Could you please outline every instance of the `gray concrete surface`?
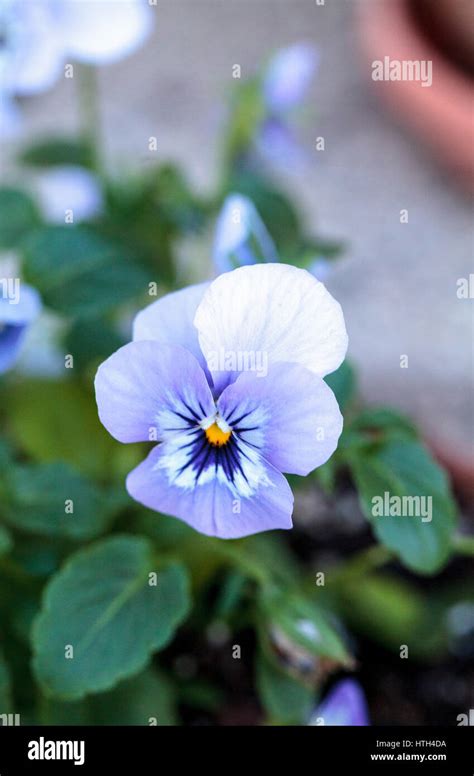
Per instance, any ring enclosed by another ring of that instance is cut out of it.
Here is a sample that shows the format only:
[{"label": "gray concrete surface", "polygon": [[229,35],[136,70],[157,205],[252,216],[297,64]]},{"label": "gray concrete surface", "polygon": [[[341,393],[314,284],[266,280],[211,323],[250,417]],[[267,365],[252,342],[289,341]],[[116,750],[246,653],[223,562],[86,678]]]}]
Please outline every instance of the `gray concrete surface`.
[{"label": "gray concrete surface", "polygon": [[[240,63],[244,74],[251,73],[273,49],[302,39],[312,41],[321,49],[321,67],[309,100],[316,113],[307,130],[307,142],[320,135],[326,138],[326,151],[312,154],[306,168],[285,178],[304,208],[308,222],[328,237],[342,238],[349,244],[346,256],[327,283],[344,307],[350,339],[350,355],[359,368],[362,394],[370,402],[388,401],[415,416],[430,435],[463,452],[473,445],[473,300],[459,300],[456,294],[456,281],[474,271],[470,202],[418,143],[387,114],[371,92],[369,70],[362,66],[354,28],[354,1],[329,0],[321,7],[312,0],[158,0],[155,34],[145,48],[131,58],[101,71],[100,80],[104,104],[104,131],[109,159],[120,165],[125,157],[129,166],[146,164],[148,136],[157,135],[160,158],[172,157],[185,163],[196,185],[209,189],[215,176],[221,98],[232,84],[231,66]],[[76,110],[71,83],[63,82],[48,94],[25,102],[27,135],[76,126]],[[400,209],[409,209],[409,224],[400,224]],[[408,369],[400,369],[400,355],[408,355]]]}]

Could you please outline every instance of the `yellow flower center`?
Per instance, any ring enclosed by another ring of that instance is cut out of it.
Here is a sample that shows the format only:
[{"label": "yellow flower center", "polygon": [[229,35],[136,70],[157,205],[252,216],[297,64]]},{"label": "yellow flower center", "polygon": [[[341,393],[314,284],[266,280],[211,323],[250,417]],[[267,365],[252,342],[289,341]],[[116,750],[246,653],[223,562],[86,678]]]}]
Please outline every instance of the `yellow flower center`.
[{"label": "yellow flower center", "polygon": [[209,443],[214,446],[219,447],[223,446],[227,443],[233,431],[223,431],[215,422],[205,430],[206,437]]}]

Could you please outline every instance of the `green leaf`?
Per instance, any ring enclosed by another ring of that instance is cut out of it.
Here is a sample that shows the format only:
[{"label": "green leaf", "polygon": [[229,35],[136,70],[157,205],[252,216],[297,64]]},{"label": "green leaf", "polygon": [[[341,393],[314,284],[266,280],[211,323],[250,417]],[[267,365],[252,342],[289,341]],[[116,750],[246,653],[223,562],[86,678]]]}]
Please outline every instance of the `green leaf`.
[{"label": "green leaf", "polygon": [[19,158],[20,162],[27,165],[41,168],[68,165],[87,167],[92,167],[93,155],[90,147],[86,142],[59,137],[52,137],[38,141],[26,147],[21,153]]},{"label": "green leaf", "polygon": [[[456,507],[450,491],[446,475],[422,445],[416,441],[396,437],[368,451],[350,457],[350,464],[363,511],[371,523],[378,539],[396,554],[408,568],[421,573],[432,574],[441,569],[452,553],[452,537],[455,526]],[[387,513],[382,505],[382,516],[375,515],[373,510],[386,498],[397,497],[397,503],[403,506],[403,497],[425,497],[425,501],[411,502],[412,508],[419,516],[409,516],[409,504],[403,509],[405,516]]]},{"label": "green leaf", "polygon": [[275,665],[261,652],[257,655],[256,674],[256,685],[261,702],[272,722],[288,724],[307,724],[314,700],[314,692],[311,688],[304,685]]},{"label": "green leaf", "polygon": [[407,582],[392,575],[385,573],[359,577],[355,580],[348,575],[337,593],[345,620],[357,632],[361,632],[370,638],[377,641],[398,654],[401,646],[405,644],[409,646],[409,655],[419,658],[428,658],[437,653],[444,643],[444,638],[440,627],[433,628],[431,620],[428,616],[430,608],[422,593]]},{"label": "green leaf", "polygon": [[8,554],[13,546],[13,540],[11,535],[6,526],[0,525],[0,557]]},{"label": "green leaf", "polygon": [[[152,553],[152,545],[142,537],[114,536],[76,553],[52,579],[45,589],[42,610],[33,627],[34,671],[46,694],[66,700],[77,700],[88,694],[111,689],[120,681],[135,675],[146,665],[151,654],[167,645],[189,610],[188,580],[185,568],[177,563],[157,569]],[[68,645],[73,648],[73,658],[65,656]],[[155,584],[149,574],[157,574]]]},{"label": "green leaf", "polygon": [[94,538],[105,531],[118,508],[122,505],[112,494],[95,486],[92,482],[73,470],[63,462],[50,464],[17,466],[11,473],[9,499],[2,509],[4,516],[12,526],[24,531],[45,536],[60,536],[76,540],[84,540]]},{"label": "green leaf", "polygon": [[175,696],[172,684],[163,672],[149,668],[138,676],[120,683],[114,690],[92,697],[90,702],[94,725],[143,725],[172,726],[177,724],[177,714]]},{"label": "green leaf", "polygon": [[263,593],[260,604],[264,619],[269,630],[276,628],[280,629],[290,641],[313,655],[327,657],[342,663],[348,663],[350,658],[345,646],[335,628],[329,621],[325,612],[312,601],[305,598],[300,591],[283,591],[268,590]]},{"label": "green leaf", "polygon": [[342,412],[354,397],[356,385],[355,371],[351,364],[346,359],[337,370],[330,375],[326,376],[325,380],[334,393]]},{"label": "green leaf", "polygon": [[404,437],[409,439],[413,439],[417,438],[417,432],[411,420],[395,411],[390,408],[384,407],[374,407],[362,410],[357,416],[352,419],[350,428],[352,430],[364,432],[368,434],[372,434],[372,439],[376,438],[381,435],[379,434]]},{"label": "green leaf", "polygon": [[[142,447],[134,445],[121,446],[108,434],[99,421],[95,399],[80,383],[71,381],[25,380],[16,385],[14,391],[10,391],[5,398],[10,426],[17,441],[29,455],[39,462],[53,462],[61,460],[79,469],[82,473],[100,477],[108,477],[120,468],[120,472],[129,470],[140,461]],[[41,397],[41,411],[38,410],[38,397]]]},{"label": "green leaf", "polygon": [[24,239],[30,231],[37,227],[40,221],[39,213],[33,201],[27,194],[20,190],[12,188],[2,188],[0,191],[0,248],[8,249],[17,247]]},{"label": "green leaf", "polygon": [[85,227],[72,226],[50,226],[37,230],[24,244],[24,268],[25,278],[40,291],[46,305],[63,314],[78,318],[98,317],[146,291],[149,279],[142,267],[134,263],[133,257],[124,252],[121,247],[100,237]]}]

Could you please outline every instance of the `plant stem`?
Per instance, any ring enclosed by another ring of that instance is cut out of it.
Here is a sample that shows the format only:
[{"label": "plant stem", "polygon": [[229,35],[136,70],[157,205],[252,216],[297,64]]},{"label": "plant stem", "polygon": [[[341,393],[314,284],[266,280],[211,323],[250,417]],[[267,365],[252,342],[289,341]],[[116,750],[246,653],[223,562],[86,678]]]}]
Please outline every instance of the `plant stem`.
[{"label": "plant stem", "polygon": [[93,168],[96,172],[100,172],[101,167],[100,138],[100,116],[98,92],[97,72],[93,66],[84,64],[76,65],[79,74],[78,83],[78,93],[80,117],[82,128],[82,135],[84,140],[90,148]]},{"label": "plant stem", "polygon": [[378,568],[393,559],[393,554],[389,549],[382,545],[378,544],[374,544],[356,554],[337,574],[337,579],[344,578],[351,576],[363,576]]}]

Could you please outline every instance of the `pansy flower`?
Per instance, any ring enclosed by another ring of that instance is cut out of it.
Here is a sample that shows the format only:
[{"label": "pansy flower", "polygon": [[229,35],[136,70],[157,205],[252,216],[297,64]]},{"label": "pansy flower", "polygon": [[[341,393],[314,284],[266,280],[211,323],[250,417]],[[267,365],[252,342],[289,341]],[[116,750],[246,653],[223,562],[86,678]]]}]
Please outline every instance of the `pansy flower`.
[{"label": "pansy flower", "polygon": [[13,97],[32,95],[49,89],[62,74],[65,63],[71,60],[91,64],[107,64],[118,60],[134,51],[145,39],[151,31],[153,20],[153,12],[146,0],[63,0],[43,0],[32,2],[25,0],[1,0],[0,8],[0,122],[4,135],[16,129],[17,119]]},{"label": "pansy flower", "polygon": [[348,343],[341,307],[310,273],[292,266],[268,263],[242,267],[219,276],[211,283],[190,287],[163,297],[138,314],[134,326],[134,341],[121,348],[100,366],[96,378],[96,394],[100,419],[109,432],[122,443],[150,440],[159,442],[140,465],[127,476],[128,494],[147,507],[180,518],[204,534],[231,539],[271,529],[292,527],[293,496],[283,473],[305,475],[328,460],[336,448],[343,422],[335,397],[322,378],[342,364]]},{"label": "pansy flower", "polygon": [[309,724],[313,726],[323,725],[332,726],[366,726],[370,725],[367,703],[363,692],[359,684],[354,679],[342,679],[334,686],[322,702],[315,710],[310,720]]},{"label": "pansy flower", "polygon": [[35,289],[20,282],[19,278],[0,278],[1,291],[0,296],[0,375],[12,367],[18,356],[25,336],[29,326],[38,315],[41,308],[40,296]]}]

